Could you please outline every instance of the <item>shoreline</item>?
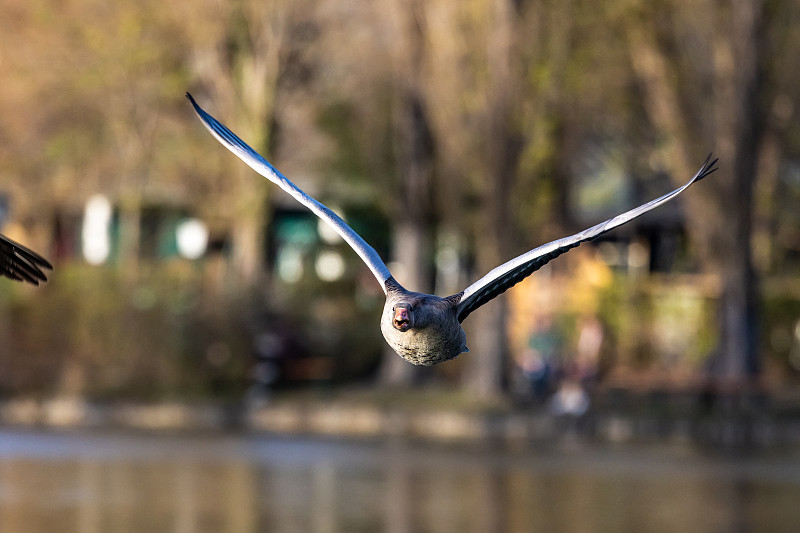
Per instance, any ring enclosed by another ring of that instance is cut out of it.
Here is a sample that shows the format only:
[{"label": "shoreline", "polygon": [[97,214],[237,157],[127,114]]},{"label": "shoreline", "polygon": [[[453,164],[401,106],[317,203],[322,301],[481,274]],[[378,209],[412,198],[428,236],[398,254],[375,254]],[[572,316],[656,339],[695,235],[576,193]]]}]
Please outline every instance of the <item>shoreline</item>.
[{"label": "shoreline", "polygon": [[526,409],[507,407],[461,408],[449,406],[388,405],[367,395],[360,399],[289,397],[260,402],[211,403],[171,402],[145,403],[128,402],[98,403],[77,398],[15,399],[0,403],[0,425],[11,427],[28,427],[62,429],[125,429],[147,431],[248,431],[285,435],[335,437],[354,439],[378,439],[395,438],[443,444],[492,444],[514,449],[569,440],[626,445],[648,443],[712,446],[735,450],[750,449],[771,449],[800,444],[800,417],[784,417],[768,412],[749,412],[737,410],[706,415],[666,415],[658,410],[630,412],[598,408],[582,416],[556,415],[543,408]]}]

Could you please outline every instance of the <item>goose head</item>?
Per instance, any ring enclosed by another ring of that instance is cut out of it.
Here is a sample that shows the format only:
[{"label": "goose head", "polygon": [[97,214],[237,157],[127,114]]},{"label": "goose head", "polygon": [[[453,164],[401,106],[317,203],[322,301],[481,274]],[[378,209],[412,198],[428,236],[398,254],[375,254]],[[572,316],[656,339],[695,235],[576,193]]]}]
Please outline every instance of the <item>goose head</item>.
[{"label": "goose head", "polygon": [[466,346],[466,335],[457,318],[457,305],[460,295],[456,297],[443,298],[432,295],[408,291],[401,287],[392,277],[386,282],[387,298],[381,320],[381,330],[387,343],[401,356],[414,364],[428,366],[451,359],[468,350]]}]

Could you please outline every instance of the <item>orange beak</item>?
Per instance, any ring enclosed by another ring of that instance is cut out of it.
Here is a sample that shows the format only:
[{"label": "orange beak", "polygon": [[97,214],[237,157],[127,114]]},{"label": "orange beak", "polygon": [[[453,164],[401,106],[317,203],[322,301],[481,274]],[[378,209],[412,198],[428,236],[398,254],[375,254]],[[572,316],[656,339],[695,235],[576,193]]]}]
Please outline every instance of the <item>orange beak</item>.
[{"label": "orange beak", "polygon": [[402,332],[407,331],[410,327],[410,322],[409,311],[407,307],[402,306],[398,306],[395,310],[393,321],[393,326],[398,330]]}]

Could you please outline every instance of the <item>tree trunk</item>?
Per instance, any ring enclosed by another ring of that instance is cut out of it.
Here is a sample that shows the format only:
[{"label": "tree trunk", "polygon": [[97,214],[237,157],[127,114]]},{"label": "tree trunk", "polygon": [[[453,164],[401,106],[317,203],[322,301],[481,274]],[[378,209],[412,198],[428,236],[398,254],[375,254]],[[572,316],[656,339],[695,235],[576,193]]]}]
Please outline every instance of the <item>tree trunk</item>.
[{"label": "tree trunk", "polygon": [[231,265],[235,275],[229,279],[237,279],[244,288],[256,286],[263,277],[264,253],[264,225],[263,214],[267,206],[259,209],[240,213],[240,217],[233,221],[231,236]]},{"label": "tree trunk", "polygon": [[733,178],[725,204],[728,209],[733,205],[735,218],[722,225],[721,232],[728,235],[728,255],[721,251],[723,279],[721,296],[719,304],[720,314],[719,368],[714,377],[723,384],[737,385],[749,382],[760,370],[758,350],[758,289],[752,254],[752,236],[754,205],[753,197],[758,155],[764,132],[764,98],[762,84],[764,3],[756,0],[740,1],[731,3],[730,23],[733,29],[725,35],[726,39],[718,38],[730,58],[718,68],[724,75],[719,82],[731,98],[718,99],[721,127],[718,132],[727,132],[727,137],[719,137],[720,153],[729,152]]},{"label": "tree trunk", "polygon": [[[433,191],[433,142],[424,97],[421,91],[419,78],[425,51],[422,27],[424,23],[419,3],[401,7],[402,14],[408,18],[403,20],[399,29],[397,65],[395,75],[394,151],[401,195],[394,205],[392,231],[394,239],[392,259],[400,265],[397,281],[410,290],[430,294],[433,289],[434,226]],[[387,347],[383,359],[380,379],[385,384],[395,386],[408,386],[420,377],[422,369],[409,364]]]},{"label": "tree trunk", "polygon": [[140,256],[141,222],[141,202],[138,197],[134,199],[129,199],[120,206],[118,241],[118,251],[116,259],[118,270],[126,281],[130,283],[135,282],[138,276],[138,269]]},{"label": "tree trunk", "polygon": [[[521,144],[516,130],[513,105],[519,88],[514,77],[515,73],[511,67],[514,31],[513,26],[513,3],[508,0],[494,0],[492,8],[493,21],[489,35],[488,60],[490,70],[487,145],[488,174],[489,178],[481,215],[484,227],[478,228],[477,261],[481,275],[511,258],[512,222],[509,204],[512,187],[517,173]],[[505,388],[507,364],[510,357],[507,330],[507,300],[501,296],[473,313],[471,328],[475,348],[469,357],[464,382],[474,395],[488,399],[502,395]]]}]

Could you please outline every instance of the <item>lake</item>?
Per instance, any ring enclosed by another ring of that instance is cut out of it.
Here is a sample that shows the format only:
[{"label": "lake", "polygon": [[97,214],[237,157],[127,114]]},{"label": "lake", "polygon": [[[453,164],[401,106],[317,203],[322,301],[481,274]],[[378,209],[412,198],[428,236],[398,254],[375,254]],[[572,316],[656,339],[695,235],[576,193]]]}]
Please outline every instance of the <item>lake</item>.
[{"label": "lake", "polygon": [[796,531],[800,520],[800,461],[795,453],[749,457],[710,456],[687,447],[620,448],[574,443],[570,446],[520,450],[495,450],[490,447],[447,447],[392,441],[365,442],[272,436],[252,433],[160,434],[101,431],[61,431],[0,429],[0,531],[17,533],[284,532],[288,533],[433,532],[474,533],[538,532],[741,532]]}]

